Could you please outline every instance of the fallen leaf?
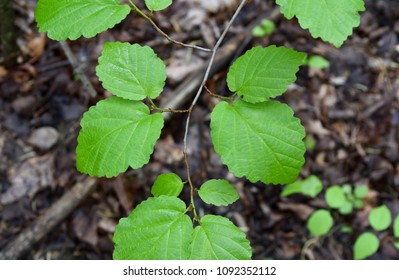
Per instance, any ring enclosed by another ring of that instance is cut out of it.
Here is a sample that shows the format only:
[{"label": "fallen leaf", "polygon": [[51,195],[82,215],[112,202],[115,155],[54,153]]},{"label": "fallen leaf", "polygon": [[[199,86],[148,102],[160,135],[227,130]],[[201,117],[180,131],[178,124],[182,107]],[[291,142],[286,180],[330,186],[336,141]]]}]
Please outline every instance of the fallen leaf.
[{"label": "fallen leaf", "polygon": [[54,159],[52,155],[46,155],[39,157],[33,157],[26,160],[20,165],[11,168],[8,173],[8,178],[11,183],[11,187],[1,196],[0,200],[1,204],[5,205],[16,201],[25,196],[32,198],[40,191],[49,187],[54,186]]},{"label": "fallen leaf", "polygon": [[29,40],[27,46],[30,56],[31,56],[30,63],[32,63],[38,60],[42,55],[44,51],[46,43],[46,35],[43,33],[42,33],[38,36],[29,38]]},{"label": "fallen leaf", "polygon": [[44,151],[48,151],[50,149],[57,143],[59,138],[59,134],[57,130],[52,127],[42,127],[33,131],[31,135],[28,140],[28,143],[39,149],[44,152]]},{"label": "fallen leaf", "polygon": [[284,202],[280,202],[282,203],[278,203],[278,207],[282,210],[288,210],[294,212],[299,218],[303,220],[307,220],[310,215],[314,212],[314,209],[311,207],[305,204],[296,203]]},{"label": "fallen leaf", "polygon": [[7,69],[4,67],[0,65],[0,80],[2,80],[8,73]]}]

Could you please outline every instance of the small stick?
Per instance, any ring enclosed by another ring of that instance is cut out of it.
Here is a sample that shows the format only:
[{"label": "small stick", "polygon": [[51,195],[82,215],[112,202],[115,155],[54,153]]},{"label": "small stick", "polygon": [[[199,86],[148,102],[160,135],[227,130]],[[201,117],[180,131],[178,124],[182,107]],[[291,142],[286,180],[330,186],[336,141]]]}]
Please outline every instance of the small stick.
[{"label": "small stick", "polygon": [[194,108],[203,90],[205,84],[210,74],[213,63],[214,63],[217,51],[219,48],[227,33],[235,20],[245,4],[247,0],[242,0],[240,4],[228,24],[224,31],[216,43],[212,50],[212,55],[207,66],[206,71],[199,88],[189,109],[188,116],[187,115],[185,130],[183,142],[183,150],[185,165],[186,165],[187,179],[191,190],[190,191],[191,204],[193,207],[194,219],[198,221],[199,219],[197,215],[195,206],[194,201],[194,187],[191,180],[191,174],[188,156],[188,152],[187,141],[190,121],[191,115]]},{"label": "small stick", "polygon": [[12,260],[17,259],[26,252],[50,232],[72,212],[80,203],[86,197],[94,190],[96,183],[96,179],[92,178],[87,178],[84,180],[74,185],[72,189],[65,194],[28,227],[21,232],[12,242],[8,243],[0,253],[0,260]]},{"label": "small stick", "polygon": [[[267,18],[270,20],[275,21],[280,17],[279,8],[274,8],[273,10],[261,15],[249,26],[247,26],[246,30],[228,41],[224,46],[220,48],[216,55],[216,57],[210,72],[210,76],[224,68],[234,57],[237,50],[246,46],[252,37],[251,33],[252,29],[260,23],[262,19]],[[195,94],[195,92],[201,84],[203,78],[202,73],[207,69],[207,62],[202,67],[193,73],[172,92],[164,97],[161,101],[160,107],[165,108],[170,108],[172,109],[181,107],[185,103]],[[167,121],[171,118],[172,114],[168,112],[164,112],[163,115],[165,120]]]},{"label": "small stick", "polygon": [[157,26],[157,24],[148,16],[137,7],[133,2],[134,1],[129,0],[130,4],[132,5],[132,9],[138,13],[148,21],[156,30],[159,33],[163,36],[168,40],[173,43],[177,45],[189,48],[195,49],[206,52],[212,52],[212,50],[207,48],[200,47],[195,45],[186,44],[175,40],[169,36]]},{"label": "small stick", "polygon": [[97,95],[97,93],[86,74],[83,72],[77,60],[73,54],[69,46],[66,41],[61,41],[59,42],[67,57],[74,70],[75,74],[78,76],[82,83],[84,88],[89,94],[94,99]]}]

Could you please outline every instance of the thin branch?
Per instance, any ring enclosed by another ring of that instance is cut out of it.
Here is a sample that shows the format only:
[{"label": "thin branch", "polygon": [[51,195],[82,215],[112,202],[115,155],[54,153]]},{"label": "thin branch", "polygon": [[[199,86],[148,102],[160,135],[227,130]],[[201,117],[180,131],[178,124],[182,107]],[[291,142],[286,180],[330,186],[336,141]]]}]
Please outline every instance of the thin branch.
[{"label": "thin branch", "polygon": [[191,116],[193,109],[197,102],[203,90],[208,77],[215,59],[216,53],[221,44],[230,28],[245,4],[247,0],[242,0],[240,4],[235,12],[233,16],[230,20],[224,31],[213,48],[212,51],[212,55],[208,64],[204,77],[195,97],[189,109],[188,116],[187,115],[185,130],[183,144],[184,145],[183,149],[184,159],[186,166],[188,180],[191,190],[190,194],[191,198],[191,204],[193,204],[194,214],[196,217],[195,207],[193,199],[194,191],[194,187],[191,180],[190,168],[187,150],[187,140],[190,122]]},{"label": "thin branch", "polygon": [[13,240],[6,245],[0,253],[0,260],[13,260],[18,258],[34,246],[34,245],[45,237],[59,224],[71,213],[75,210],[78,206],[95,188],[97,180],[93,178],[87,178],[73,186],[71,190],[67,192],[30,225],[26,228]]},{"label": "thin branch", "polygon": [[220,95],[212,92],[206,85],[205,83],[204,85],[204,89],[212,96],[218,98],[222,100],[231,100],[233,99],[235,95],[229,96],[230,97],[222,96]]},{"label": "thin branch", "polygon": [[78,76],[82,83],[84,88],[89,94],[94,99],[97,95],[97,93],[89,79],[86,75],[82,70],[76,58],[75,57],[66,41],[61,41],[59,42],[67,57],[76,75]]},{"label": "thin branch", "polygon": [[190,111],[187,109],[183,110],[179,109],[163,108],[160,108],[157,106],[156,105],[151,98],[148,98],[151,105],[151,109],[156,110],[161,112],[176,113],[187,113]]},{"label": "thin branch", "polygon": [[132,0],[129,0],[129,2],[132,6],[132,10],[136,11],[138,13],[148,21],[156,30],[158,32],[168,40],[173,43],[177,45],[189,48],[195,49],[206,52],[212,52],[212,50],[207,48],[200,47],[195,45],[186,44],[175,40],[169,36],[157,26],[157,24],[147,15],[143,12],[134,4]]}]

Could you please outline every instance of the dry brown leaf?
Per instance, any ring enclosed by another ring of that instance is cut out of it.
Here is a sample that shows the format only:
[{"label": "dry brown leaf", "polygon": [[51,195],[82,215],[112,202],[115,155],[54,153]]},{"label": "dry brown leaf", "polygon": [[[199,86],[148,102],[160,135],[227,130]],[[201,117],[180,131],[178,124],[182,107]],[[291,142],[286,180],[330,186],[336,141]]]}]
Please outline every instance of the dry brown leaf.
[{"label": "dry brown leaf", "polygon": [[29,51],[29,54],[31,57],[30,63],[37,61],[42,55],[44,51],[46,43],[46,35],[43,33],[42,33],[38,36],[29,38],[29,40],[27,44],[27,47]]},{"label": "dry brown leaf", "polygon": [[282,203],[278,203],[278,207],[282,210],[288,210],[294,212],[299,218],[303,220],[307,220],[310,215],[314,212],[314,209],[311,207],[305,204],[296,203],[284,202],[280,202]]},{"label": "dry brown leaf", "polygon": [[2,80],[8,73],[7,69],[3,66],[0,65],[0,80]]}]

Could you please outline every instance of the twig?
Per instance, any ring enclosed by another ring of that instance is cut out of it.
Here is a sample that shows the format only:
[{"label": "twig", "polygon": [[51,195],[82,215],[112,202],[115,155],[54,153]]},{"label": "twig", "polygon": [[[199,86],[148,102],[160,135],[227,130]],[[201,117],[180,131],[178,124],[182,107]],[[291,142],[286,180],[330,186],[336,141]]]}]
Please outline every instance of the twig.
[{"label": "twig", "polygon": [[173,43],[177,45],[189,48],[195,49],[206,52],[212,52],[212,50],[207,48],[200,47],[195,45],[186,44],[175,40],[169,36],[162,30],[161,30],[153,20],[143,12],[134,4],[132,0],[129,0],[130,4],[132,5],[132,9],[138,13],[148,21],[157,31],[159,33],[163,36],[168,40]]},{"label": "twig", "polygon": [[72,52],[68,44],[64,41],[59,42],[67,57],[74,70],[75,74],[78,76],[82,83],[84,88],[89,94],[94,99],[97,95],[97,93],[90,81],[89,79],[82,70],[78,62]]},{"label": "twig", "polygon": [[229,96],[230,97],[222,96],[220,95],[212,92],[206,85],[205,83],[204,85],[204,89],[212,96],[218,98],[222,100],[231,100],[233,99],[235,95]]},{"label": "twig", "polygon": [[187,113],[189,112],[188,108],[187,110],[177,109],[165,108],[161,108],[157,106],[151,98],[148,98],[151,105],[151,109],[159,111],[165,113]]},{"label": "twig", "polygon": [[205,84],[208,78],[213,64],[216,56],[216,53],[221,44],[230,28],[238,15],[241,11],[247,0],[242,0],[240,4],[236,10],[233,16],[230,20],[224,31],[216,43],[212,50],[212,55],[209,62],[204,76],[200,86],[194,99],[189,109],[188,116],[187,115],[185,130],[183,144],[183,151],[187,174],[187,178],[191,189],[190,195],[191,199],[191,204],[193,205],[194,213],[194,218],[197,218],[194,202],[194,187],[191,180],[190,169],[187,150],[187,140],[190,121],[191,116],[193,109],[197,102],[203,90]]},{"label": "twig", "polygon": [[310,259],[314,259],[313,253],[310,250],[311,247],[317,245],[319,241],[320,240],[316,237],[315,237],[306,241],[301,251],[301,260],[305,260],[307,255]]},{"label": "twig", "polygon": [[[247,26],[245,30],[231,39],[218,50],[215,60],[210,72],[210,76],[222,70],[230,61],[234,60],[236,53],[242,53],[242,52],[250,41],[253,38],[251,32],[254,27],[260,24],[261,20],[266,18],[272,21],[276,21],[280,16],[279,8],[274,8],[273,10],[264,14],[258,16],[256,20],[252,24]],[[194,72],[181,84],[172,92],[164,96],[161,100],[160,107],[165,108],[172,108],[170,109],[178,108],[185,104],[195,93],[202,81],[202,77],[201,74],[205,72],[207,67],[204,62],[204,64],[201,68]],[[169,120],[171,117],[171,113],[165,111],[163,114],[165,120]]]},{"label": "twig", "polygon": [[21,232],[12,242],[8,243],[0,253],[0,260],[10,260],[17,259],[50,232],[72,212],[80,203],[89,194],[94,190],[96,179],[92,178],[88,178],[83,181],[78,183],[69,191],[65,194],[55,203],[41,216],[32,224]]}]

